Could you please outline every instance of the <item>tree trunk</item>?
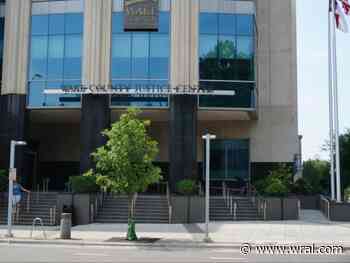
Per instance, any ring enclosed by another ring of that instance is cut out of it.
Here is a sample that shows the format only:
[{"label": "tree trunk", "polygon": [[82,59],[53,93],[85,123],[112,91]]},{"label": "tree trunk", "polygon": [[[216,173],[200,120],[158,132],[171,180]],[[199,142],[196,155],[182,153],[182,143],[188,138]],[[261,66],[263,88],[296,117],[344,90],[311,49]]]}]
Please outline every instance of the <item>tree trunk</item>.
[{"label": "tree trunk", "polygon": [[128,197],[128,225],[127,240],[132,241],[138,240],[137,239],[137,237],[135,229],[134,214],[134,194],[130,194]]}]

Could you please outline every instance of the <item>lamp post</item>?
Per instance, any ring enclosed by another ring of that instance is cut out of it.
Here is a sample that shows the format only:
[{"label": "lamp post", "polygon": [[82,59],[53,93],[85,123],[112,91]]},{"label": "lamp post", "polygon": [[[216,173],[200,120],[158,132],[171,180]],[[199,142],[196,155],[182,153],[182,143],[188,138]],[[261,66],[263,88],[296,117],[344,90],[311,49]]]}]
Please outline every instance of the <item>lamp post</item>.
[{"label": "lamp post", "polygon": [[14,173],[15,159],[15,147],[18,146],[23,146],[27,145],[27,143],[23,141],[17,141],[11,140],[10,153],[10,165],[9,182],[8,201],[8,216],[7,220],[8,230],[7,237],[13,237],[12,232],[12,221],[13,197],[13,182],[14,178],[13,177]]},{"label": "lamp post", "polygon": [[209,231],[209,217],[210,201],[209,203],[210,197],[210,140],[212,140],[216,139],[216,136],[208,133],[207,134],[202,136],[202,139],[205,140],[206,144],[206,196],[205,215],[205,236],[204,241],[206,242],[210,242]]}]

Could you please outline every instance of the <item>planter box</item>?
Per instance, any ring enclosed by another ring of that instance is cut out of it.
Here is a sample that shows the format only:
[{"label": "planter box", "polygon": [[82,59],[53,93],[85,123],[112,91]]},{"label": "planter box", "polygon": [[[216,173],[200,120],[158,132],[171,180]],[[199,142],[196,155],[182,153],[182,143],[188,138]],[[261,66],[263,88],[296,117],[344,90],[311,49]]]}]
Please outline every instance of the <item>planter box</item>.
[{"label": "planter box", "polygon": [[266,204],[265,220],[282,220],[282,209],[281,198],[276,198],[270,197],[272,198],[265,198]]},{"label": "planter box", "polygon": [[349,222],[350,220],[350,203],[344,202],[345,203],[341,203],[331,202],[330,209],[330,220],[333,221],[345,221]]},{"label": "planter box", "polygon": [[185,196],[171,196],[172,210],[172,223],[176,224],[191,223],[200,223],[205,221],[205,198],[200,196],[193,196],[189,197]]},{"label": "planter box", "polygon": [[73,205],[73,210],[72,221],[73,225],[81,225],[93,223],[100,201],[101,195],[91,194],[59,193],[57,201],[57,210],[56,223],[60,223],[61,214],[62,214],[64,206],[69,208]]},{"label": "planter box", "polygon": [[320,196],[318,195],[296,195],[295,197],[299,199],[300,200],[301,208],[301,209],[305,209],[318,210],[320,209]]},{"label": "planter box", "polygon": [[266,201],[266,209],[265,220],[297,220],[299,217],[299,199],[293,197],[283,198],[277,198],[271,197],[269,198],[264,198]]},{"label": "planter box", "polygon": [[297,198],[283,198],[282,201],[282,220],[298,220],[299,218],[299,199]]}]

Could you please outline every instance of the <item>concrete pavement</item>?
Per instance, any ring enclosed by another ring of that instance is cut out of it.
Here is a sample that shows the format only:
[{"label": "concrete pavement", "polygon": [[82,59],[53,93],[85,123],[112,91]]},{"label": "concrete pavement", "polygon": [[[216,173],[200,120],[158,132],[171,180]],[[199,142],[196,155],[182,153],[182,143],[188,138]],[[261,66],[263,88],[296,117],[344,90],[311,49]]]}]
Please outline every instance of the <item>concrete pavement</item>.
[{"label": "concrete pavement", "polygon": [[[329,245],[334,244],[350,248],[350,223],[330,222],[318,211],[310,210],[302,210],[301,219],[297,221],[283,221],[235,222],[210,223],[211,238],[214,242],[208,246],[239,246],[244,243],[257,244],[271,243],[278,244],[325,244]],[[46,233],[49,241],[44,241],[41,231],[36,231],[33,236],[35,241],[29,239],[31,227],[19,226],[15,226],[13,231],[15,238],[9,241],[13,243],[24,243],[33,242],[40,243],[90,245],[114,246],[121,245],[130,245],[130,243],[123,241],[127,228],[127,224],[90,224],[92,225],[79,226],[72,228],[72,236],[73,240],[67,241],[63,241],[57,240],[59,236],[59,227],[50,227],[46,228]],[[137,224],[137,233],[139,238],[153,238],[154,240],[138,243],[136,245],[148,246],[163,245],[167,246],[171,245],[178,246],[207,246],[202,243],[204,236],[204,224],[179,225],[157,224]],[[9,240],[4,237],[6,233],[6,226],[0,226],[0,243],[8,242]]]},{"label": "concrete pavement", "polygon": [[0,244],[0,262],[13,263],[59,263],[74,263],[72,262],[83,263],[95,262],[104,263],[130,262],[137,263],[177,263],[181,262],[190,263],[238,263],[250,262],[279,263],[283,262],[306,263],[321,263],[342,262],[346,263],[350,262],[350,258],[349,254],[324,256],[304,255],[263,255],[251,254],[247,256],[242,255],[239,250],[228,248],[223,249],[215,248],[198,249],[189,247],[178,248],[174,247],[161,248],[157,247],[84,247],[53,246],[43,245],[39,246],[27,245],[13,245],[9,246]]}]

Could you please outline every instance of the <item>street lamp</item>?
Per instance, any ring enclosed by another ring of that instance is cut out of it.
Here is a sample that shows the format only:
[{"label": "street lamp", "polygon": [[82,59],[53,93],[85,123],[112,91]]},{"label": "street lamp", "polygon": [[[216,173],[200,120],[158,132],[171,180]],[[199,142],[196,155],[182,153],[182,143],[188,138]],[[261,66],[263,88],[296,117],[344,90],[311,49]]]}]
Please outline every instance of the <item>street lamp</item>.
[{"label": "street lamp", "polygon": [[202,136],[202,139],[205,140],[206,144],[206,197],[205,216],[205,236],[204,240],[205,242],[209,242],[211,241],[209,235],[209,217],[210,201],[209,203],[210,197],[210,140],[212,140],[216,139],[216,136],[208,133],[207,134]]},{"label": "street lamp", "polygon": [[13,237],[12,232],[12,221],[13,195],[13,183],[14,177],[16,174],[16,172],[14,168],[15,164],[15,147],[18,146],[24,146],[28,144],[24,141],[17,141],[11,140],[10,153],[10,165],[9,182],[8,201],[8,218],[7,222],[8,226],[8,230],[7,237]]}]

